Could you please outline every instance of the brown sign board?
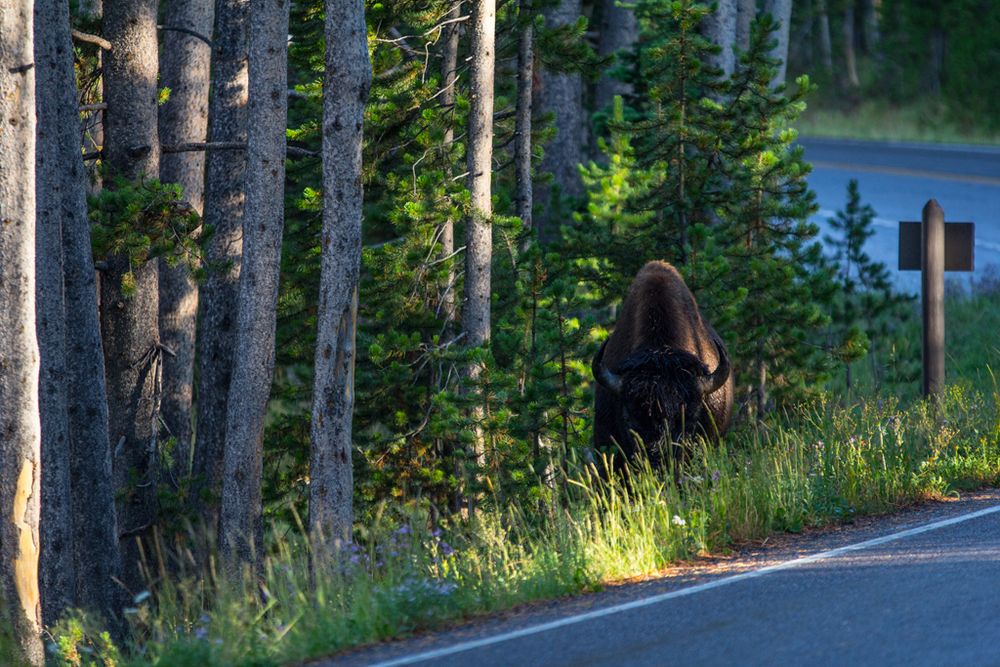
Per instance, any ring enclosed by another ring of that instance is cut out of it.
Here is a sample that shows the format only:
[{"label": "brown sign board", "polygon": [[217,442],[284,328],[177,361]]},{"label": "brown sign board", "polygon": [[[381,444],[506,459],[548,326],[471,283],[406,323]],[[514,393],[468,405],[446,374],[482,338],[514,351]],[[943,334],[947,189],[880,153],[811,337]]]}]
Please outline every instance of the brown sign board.
[{"label": "brown sign board", "polygon": [[[945,271],[974,271],[974,236],[975,224],[971,222],[946,222],[945,227]],[[899,270],[921,270],[921,222],[900,222],[899,231]]]}]

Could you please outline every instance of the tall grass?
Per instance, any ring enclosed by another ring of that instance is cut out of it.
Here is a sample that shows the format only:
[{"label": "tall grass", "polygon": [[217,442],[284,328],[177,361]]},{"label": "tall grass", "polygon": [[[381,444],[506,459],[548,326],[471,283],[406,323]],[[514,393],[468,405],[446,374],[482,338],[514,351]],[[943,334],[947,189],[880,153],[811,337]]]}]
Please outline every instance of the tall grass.
[{"label": "tall grass", "polygon": [[844,108],[836,103],[820,100],[811,104],[795,125],[801,134],[807,136],[852,139],[995,145],[1000,144],[1000,133],[956,122],[941,103],[910,103],[901,106],[878,100],[864,101],[851,108]]},{"label": "tall grass", "polygon": [[[363,528],[343,567],[319,580],[309,579],[305,541],[297,529],[274,533],[261,590],[232,590],[195,566],[195,559],[183,556],[151,580],[155,595],[139,599],[129,613],[135,640],[120,656],[105,642],[86,643],[87,630],[82,623],[64,623],[58,631],[63,664],[82,664],[108,656],[117,664],[200,665],[270,665],[302,660],[529,601],[594,589],[608,581],[653,572],[684,559],[778,531],[796,531],[856,515],[887,511],[917,500],[945,495],[954,489],[996,483],[1000,477],[1000,396],[995,381],[987,393],[952,384],[939,410],[921,402],[903,409],[896,401],[863,400],[847,407],[828,399],[760,426],[746,427],[721,444],[699,443],[686,463],[669,472],[638,464],[624,478],[603,479],[590,468],[577,469],[553,504],[479,512],[471,522],[431,531],[427,516],[415,513],[403,523],[385,521]],[[85,647],[68,661],[66,648]]]}]

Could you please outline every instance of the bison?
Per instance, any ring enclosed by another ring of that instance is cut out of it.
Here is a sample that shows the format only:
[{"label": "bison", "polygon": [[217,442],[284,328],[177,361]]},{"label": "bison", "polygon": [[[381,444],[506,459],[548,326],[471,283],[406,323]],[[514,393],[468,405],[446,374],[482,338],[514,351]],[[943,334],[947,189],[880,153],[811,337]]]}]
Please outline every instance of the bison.
[{"label": "bison", "polygon": [[616,326],[593,360],[592,371],[596,380],[594,438],[595,449],[600,452],[618,446],[629,460],[640,446],[645,445],[653,464],[664,464],[664,456],[680,457],[683,450],[676,444],[686,437],[697,433],[720,436],[730,425],[734,389],[729,359],[721,338],[702,318],[693,295],[676,269],[664,261],[650,261],[640,270],[629,289]]}]

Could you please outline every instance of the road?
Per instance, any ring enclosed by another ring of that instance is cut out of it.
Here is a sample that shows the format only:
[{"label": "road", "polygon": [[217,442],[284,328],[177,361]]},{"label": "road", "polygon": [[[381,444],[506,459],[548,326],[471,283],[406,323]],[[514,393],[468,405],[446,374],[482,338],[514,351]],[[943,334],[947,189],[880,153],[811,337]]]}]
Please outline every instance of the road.
[{"label": "road", "polygon": [[[872,205],[878,215],[875,223],[876,235],[869,241],[870,255],[893,270],[899,287],[914,292],[919,291],[919,277],[917,272],[896,272],[898,245],[898,220],[919,220],[922,207],[930,197],[938,199],[949,221],[971,221],[976,223],[976,279],[981,279],[993,264],[994,271],[1000,267],[1000,148],[830,140],[807,138],[799,142],[805,147],[805,158],[815,166],[808,182],[817,194],[820,211],[813,219],[825,228],[825,221],[845,205],[847,183],[852,178],[858,179],[862,201]],[[962,282],[967,281],[969,274],[953,274]]]},{"label": "road", "polygon": [[447,632],[366,649],[318,664],[328,667],[339,665],[420,665],[485,667],[515,665],[575,666],[590,665],[883,665],[1000,664],[1000,491],[976,493],[958,502],[937,504],[840,530],[779,539],[778,546],[759,549],[716,566],[687,568],[665,578],[547,605],[495,619],[471,623]]}]

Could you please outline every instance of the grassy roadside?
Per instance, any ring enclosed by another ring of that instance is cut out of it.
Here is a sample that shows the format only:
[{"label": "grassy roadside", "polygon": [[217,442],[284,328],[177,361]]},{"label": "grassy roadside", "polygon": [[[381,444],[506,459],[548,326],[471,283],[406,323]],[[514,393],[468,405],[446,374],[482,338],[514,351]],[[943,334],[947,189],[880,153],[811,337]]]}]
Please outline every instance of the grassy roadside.
[{"label": "grassy roadside", "polygon": [[[121,654],[106,642],[90,640],[86,622],[64,623],[55,633],[63,658],[59,664],[276,665],[299,661],[530,601],[595,589],[605,582],[655,571],[700,553],[721,551],[738,541],[835,522],[854,515],[884,512],[910,502],[1000,481],[1000,390],[989,369],[1000,369],[1000,300],[994,291],[949,303],[949,389],[939,416],[924,402],[895,399],[902,387],[884,391],[882,397],[868,393],[847,403],[832,394],[758,427],[746,427],[730,435],[722,445],[701,447],[677,476],[640,468],[625,482],[606,483],[580,469],[570,477],[557,504],[479,512],[474,523],[430,531],[426,515],[415,512],[404,522],[386,520],[361,528],[345,569],[319,581],[310,581],[301,532],[274,528],[264,592],[217,589],[183,553],[174,567],[189,573],[181,585],[153,577],[156,596],[138,599],[128,615],[140,642]],[[914,331],[904,330],[899,344],[913,344]]]},{"label": "grassy roadside", "polygon": [[943,108],[933,104],[897,106],[881,101],[871,101],[863,102],[851,109],[836,108],[818,101],[811,104],[797,122],[796,126],[801,135],[830,138],[991,145],[1000,145],[1000,132],[990,131],[957,123],[947,115]]}]

